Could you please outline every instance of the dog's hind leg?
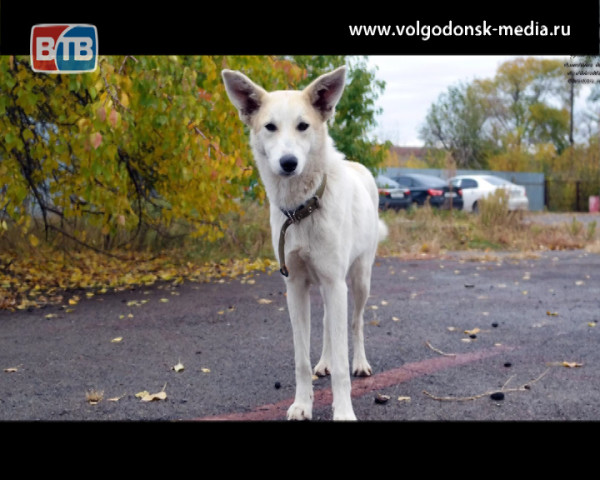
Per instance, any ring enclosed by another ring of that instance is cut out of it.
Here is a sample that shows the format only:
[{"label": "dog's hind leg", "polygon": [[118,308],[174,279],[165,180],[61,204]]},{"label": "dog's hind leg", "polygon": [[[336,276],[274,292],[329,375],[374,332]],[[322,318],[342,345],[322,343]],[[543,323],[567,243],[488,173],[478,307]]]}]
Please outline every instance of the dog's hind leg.
[{"label": "dog's hind leg", "polygon": [[287,411],[287,419],[292,420],[310,420],[312,416],[313,392],[310,359],[310,305],[309,286],[305,279],[288,279],[287,284],[287,302],[292,326],[295,357],[296,392],[294,401]]},{"label": "dog's hind leg", "polygon": [[364,310],[369,296],[372,265],[372,260],[370,256],[364,255],[356,259],[350,270],[351,285],[354,302],[352,321],[353,355],[352,371],[355,376],[370,376],[373,370],[367,360],[364,345]]}]

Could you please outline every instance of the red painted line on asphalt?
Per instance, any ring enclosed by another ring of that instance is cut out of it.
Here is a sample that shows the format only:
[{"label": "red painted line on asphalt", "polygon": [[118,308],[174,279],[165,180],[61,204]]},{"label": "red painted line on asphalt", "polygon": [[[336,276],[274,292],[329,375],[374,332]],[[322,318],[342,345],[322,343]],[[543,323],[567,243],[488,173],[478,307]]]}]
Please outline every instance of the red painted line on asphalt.
[{"label": "red painted line on asphalt", "polygon": [[[393,369],[368,377],[354,379],[352,383],[352,397],[357,398],[377,390],[396,385],[424,375],[430,374],[444,369],[462,365],[497,355],[506,351],[509,347],[499,346],[492,349],[482,350],[470,353],[436,357],[418,362],[409,363],[397,368]],[[221,415],[211,416],[194,419],[201,421],[251,421],[274,420],[285,420],[288,407],[292,404],[293,399],[287,399],[277,403],[259,406],[247,412],[239,412]],[[331,387],[314,392],[313,408],[323,407],[332,404],[332,396]]]}]

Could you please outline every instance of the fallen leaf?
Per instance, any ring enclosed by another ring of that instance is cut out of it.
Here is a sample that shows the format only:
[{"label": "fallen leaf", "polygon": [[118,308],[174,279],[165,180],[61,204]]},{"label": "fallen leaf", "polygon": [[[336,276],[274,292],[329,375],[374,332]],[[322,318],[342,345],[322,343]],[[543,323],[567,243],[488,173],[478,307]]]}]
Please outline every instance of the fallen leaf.
[{"label": "fallen leaf", "polygon": [[183,371],[185,367],[184,366],[181,362],[177,362],[179,363],[172,367],[172,368],[175,372],[179,372]]},{"label": "fallen leaf", "polygon": [[392,319],[395,323],[396,322],[400,321],[400,318],[399,318],[395,316],[393,316]]},{"label": "fallen leaf", "polygon": [[140,398],[142,398],[150,394],[149,393],[148,391],[142,391],[135,394],[135,397]]},{"label": "fallen leaf", "polygon": [[112,402],[117,402],[122,398],[126,396],[124,395],[123,395],[119,397],[114,397],[107,399],[107,401]]},{"label": "fallen leaf", "polygon": [[4,372],[9,373],[14,373],[18,371],[18,367],[9,367],[4,369]]},{"label": "fallen leaf", "polygon": [[116,337],[111,340],[111,343],[118,343],[122,341],[123,339],[123,337]]},{"label": "fallen leaf", "polygon": [[201,368],[201,371],[204,373],[209,373],[212,371],[208,368],[203,368],[205,367]]},{"label": "fallen leaf", "polygon": [[147,394],[141,397],[141,401],[144,402],[150,402],[160,400],[164,400],[168,397],[165,391],[160,391],[160,392],[152,394]]},{"label": "fallen leaf", "polygon": [[98,404],[103,398],[104,392],[95,390],[91,390],[87,392],[86,393],[86,400],[89,404],[94,405]]},{"label": "fallen leaf", "polygon": [[48,319],[57,317],[57,314],[53,314],[52,313],[45,315],[46,316],[44,317]]},{"label": "fallen leaf", "polygon": [[563,360],[562,365],[568,368],[574,368],[583,366],[583,364],[576,362],[570,362],[564,361]]},{"label": "fallen leaf", "polygon": [[471,330],[465,330],[464,333],[468,335],[474,335],[480,332],[480,330],[479,328],[475,328]]},{"label": "fallen leaf", "polygon": [[262,298],[258,300],[258,303],[261,304],[268,304],[272,303],[272,300],[263,298]]},{"label": "fallen leaf", "polygon": [[165,303],[169,302],[169,299],[165,298],[161,298],[160,301],[161,303]]},{"label": "fallen leaf", "polygon": [[396,399],[401,402],[409,402],[411,401],[411,397],[407,396],[400,396]]},{"label": "fallen leaf", "polygon": [[375,403],[380,404],[385,404],[390,398],[390,396],[377,393],[375,399]]},{"label": "fallen leaf", "polygon": [[545,313],[549,316],[557,316],[560,315],[556,312],[552,312],[548,311]]}]

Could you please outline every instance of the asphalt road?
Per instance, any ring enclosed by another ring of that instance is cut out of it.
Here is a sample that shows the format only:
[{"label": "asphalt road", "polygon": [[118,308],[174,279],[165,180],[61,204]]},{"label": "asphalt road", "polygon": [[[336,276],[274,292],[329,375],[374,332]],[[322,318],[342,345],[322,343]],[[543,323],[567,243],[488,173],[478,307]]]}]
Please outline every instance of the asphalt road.
[{"label": "asphalt road", "polygon": [[[353,402],[358,419],[366,421],[497,421],[600,420],[600,324],[600,256],[578,250],[517,257],[503,255],[414,260],[378,259],[375,265],[365,331],[367,354],[375,375],[353,380]],[[283,282],[278,273],[260,273],[248,284],[237,280],[207,284],[159,285],[130,291],[82,297],[69,313],[58,305],[28,312],[0,312],[0,421],[229,420],[283,420],[294,395],[293,350]],[[331,420],[329,377],[315,380],[314,420]],[[320,351],[322,305],[316,289],[313,295],[313,362],[317,362]],[[143,391],[165,395],[165,399],[143,402],[136,394]],[[88,392],[102,392],[101,400],[94,405],[85,398]],[[504,399],[491,399],[490,393],[504,393]],[[177,373],[173,367],[179,364],[185,368]]]}]

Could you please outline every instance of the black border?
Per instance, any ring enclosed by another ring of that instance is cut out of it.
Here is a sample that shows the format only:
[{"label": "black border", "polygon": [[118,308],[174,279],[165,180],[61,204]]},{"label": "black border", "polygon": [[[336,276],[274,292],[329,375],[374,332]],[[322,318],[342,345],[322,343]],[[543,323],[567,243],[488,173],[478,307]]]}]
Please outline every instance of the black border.
[{"label": "black border", "polygon": [[[83,2],[50,2],[31,5],[13,0],[3,0],[0,6],[0,54],[28,54],[31,26],[42,23],[88,23],[98,26],[100,55],[123,54],[182,54],[204,55],[227,54],[273,55],[318,54],[370,55],[433,54],[451,55],[468,54],[511,55],[594,55],[600,54],[599,25],[599,2],[581,1],[552,5],[547,2],[532,2],[509,0],[474,7],[472,2],[411,2],[410,9],[399,3],[381,3],[333,4],[282,2],[271,5],[267,3],[224,4],[215,2],[211,5],[192,2],[144,3],[104,1],[89,7]],[[351,36],[348,25],[414,25],[418,22],[431,25],[480,25],[484,22],[495,25],[570,25],[570,37],[535,36],[501,37],[497,35],[472,37],[436,37],[424,42],[420,37],[376,36]]]}]

